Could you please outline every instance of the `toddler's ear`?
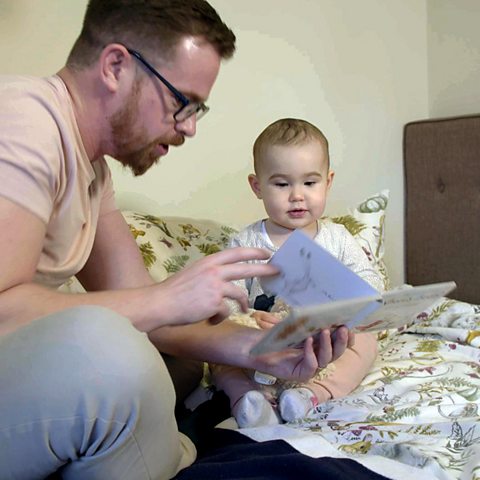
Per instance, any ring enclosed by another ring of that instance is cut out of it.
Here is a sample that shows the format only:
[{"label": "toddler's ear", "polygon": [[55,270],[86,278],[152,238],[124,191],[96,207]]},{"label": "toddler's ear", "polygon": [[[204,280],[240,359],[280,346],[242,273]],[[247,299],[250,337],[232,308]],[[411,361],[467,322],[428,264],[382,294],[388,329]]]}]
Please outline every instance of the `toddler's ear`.
[{"label": "toddler's ear", "polygon": [[334,171],[330,170],[329,169],[327,176],[327,189],[331,189],[330,188],[332,185],[335,173]]},{"label": "toddler's ear", "polygon": [[256,175],[252,174],[251,173],[248,177],[248,181],[252,190],[258,199],[262,199],[261,189],[260,187],[260,183]]}]

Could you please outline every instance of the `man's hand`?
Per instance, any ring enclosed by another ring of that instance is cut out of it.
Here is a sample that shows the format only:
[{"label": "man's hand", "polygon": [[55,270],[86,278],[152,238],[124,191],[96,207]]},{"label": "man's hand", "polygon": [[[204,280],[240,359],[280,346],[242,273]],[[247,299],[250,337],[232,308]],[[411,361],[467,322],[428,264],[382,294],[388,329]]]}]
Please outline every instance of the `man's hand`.
[{"label": "man's hand", "polygon": [[[322,330],[312,338],[305,341],[302,346],[302,349],[291,349],[285,352],[279,352],[277,357],[273,354],[259,356],[258,359],[265,361],[268,365],[267,370],[263,370],[281,378],[296,380],[302,382],[310,379],[315,373],[317,369],[325,367],[331,362],[342,356],[346,349],[353,346],[355,342],[355,334],[345,327],[340,327],[332,333],[329,329]],[[272,313],[257,310],[251,314],[259,326],[262,330],[268,330],[282,320]],[[313,350],[313,357],[310,348],[310,344],[312,344]],[[273,373],[274,370],[282,373]]]},{"label": "man's hand", "polygon": [[169,278],[163,282],[152,287],[157,290],[151,301],[158,303],[159,317],[165,317],[165,311],[169,314],[168,323],[172,325],[178,325],[196,322],[207,318],[212,323],[219,323],[229,315],[229,309],[223,300],[227,298],[237,301],[245,313],[248,309],[248,300],[244,291],[232,283],[232,280],[253,277],[259,277],[277,274],[279,269],[271,265],[264,263],[244,263],[250,260],[267,260],[271,253],[261,249],[236,247],[208,256],[198,261]]},{"label": "man's hand", "polygon": [[338,358],[345,352],[346,348],[353,345],[354,335],[345,327],[339,327],[332,336],[329,329],[323,330],[314,337],[310,337],[306,339],[301,348],[293,348],[279,352],[270,353],[258,356],[255,360],[255,368],[259,371],[271,374],[279,378],[301,382],[306,382],[314,376],[318,368],[323,368]]}]

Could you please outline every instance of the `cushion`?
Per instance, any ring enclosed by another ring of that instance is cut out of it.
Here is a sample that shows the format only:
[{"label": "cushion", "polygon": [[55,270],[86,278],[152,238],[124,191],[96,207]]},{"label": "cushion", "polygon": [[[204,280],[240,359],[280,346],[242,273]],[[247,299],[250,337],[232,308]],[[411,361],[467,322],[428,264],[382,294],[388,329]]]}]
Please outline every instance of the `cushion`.
[{"label": "cushion", "polygon": [[122,212],[139,247],[145,264],[155,281],[161,281],[173,274],[192,262],[207,255],[220,251],[227,246],[230,236],[237,231],[232,227],[209,220],[184,217],[146,215],[130,211]]},{"label": "cushion", "polygon": [[[190,263],[206,255],[217,252],[227,247],[230,237],[238,231],[231,226],[220,223],[210,219],[196,219],[188,217],[160,216],[145,214],[127,210],[122,213],[140,249],[145,264],[155,281],[161,281]],[[389,196],[388,190],[384,190],[363,200],[346,214],[329,217],[333,222],[343,224],[359,243],[374,267],[380,274],[386,290],[390,287],[387,269],[384,262],[385,214]],[[72,279],[60,289],[71,293],[84,291],[76,280]]]},{"label": "cushion", "polygon": [[336,223],[343,224],[352,235],[358,242],[366,254],[371,263],[378,272],[383,280],[385,290],[390,289],[390,283],[387,269],[384,260],[385,246],[385,218],[386,208],[388,204],[389,194],[389,190],[384,190],[371,196],[361,202],[346,215],[330,217]]},{"label": "cushion", "polygon": [[[220,251],[228,245],[229,239],[237,230],[233,227],[210,220],[181,217],[148,215],[125,210],[123,214],[140,249],[146,266],[156,281],[161,281],[190,263],[206,255]],[[389,286],[388,274],[384,261],[384,233],[385,212],[388,202],[388,190],[383,191],[369,197],[358,204],[345,215],[329,217],[336,223],[343,224],[360,244],[366,253],[370,261],[380,274],[384,282],[386,290]]]}]

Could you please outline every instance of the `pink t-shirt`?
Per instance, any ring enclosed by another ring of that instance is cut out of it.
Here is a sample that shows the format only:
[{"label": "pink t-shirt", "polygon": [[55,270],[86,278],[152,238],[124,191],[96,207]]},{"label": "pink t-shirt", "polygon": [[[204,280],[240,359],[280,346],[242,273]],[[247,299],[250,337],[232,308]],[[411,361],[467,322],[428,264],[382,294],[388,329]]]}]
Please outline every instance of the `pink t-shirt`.
[{"label": "pink t-shirt", "polygon": [[82,269],[90,255],[99,216],[116,209],[110,171],[104,158],[91,162],[86,154],[73,111],[71,98],[63,81],[57,76],[45,78],[0,76],[0,195],[12,201],[33,213],[43,221],[47,228],[41,255],[37,266],[34,282],[57,288]]}]

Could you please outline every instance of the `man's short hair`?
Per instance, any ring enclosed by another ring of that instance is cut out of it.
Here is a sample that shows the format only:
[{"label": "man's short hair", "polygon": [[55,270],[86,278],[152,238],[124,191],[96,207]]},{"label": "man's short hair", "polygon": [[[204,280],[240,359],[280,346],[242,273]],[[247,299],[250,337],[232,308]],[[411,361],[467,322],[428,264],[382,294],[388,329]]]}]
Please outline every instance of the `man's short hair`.
[{"label": "man's short hair", "polygon": [[72,49],[67,60],[67,67],[74,69],[81,69],[92,65],[98,58],[104,47],[112,43],[119,43],[143,53],[155,55],[167,60],[173,56],[175,48],[182,38],[188,36],[199,36],[213,46],[221,58],[226,59],[232,57],[235,50],[235,36],[208,2],[204,0],[89,0],[87,7],[81,32]]},{"label": "man's short hair", "polygon": [[265,128],[257,138],[253,145],[254,168],[255,172],[258,173],[258,168],[260,164],[262,156],[269,147],[275,145],[285,146],[292,145],[300,145],[312,141],[317,141],[324,147],[329,168],[329,145],[327,139],[320,129],[306,120],[291,118],[284,118],[274,122]]}]

